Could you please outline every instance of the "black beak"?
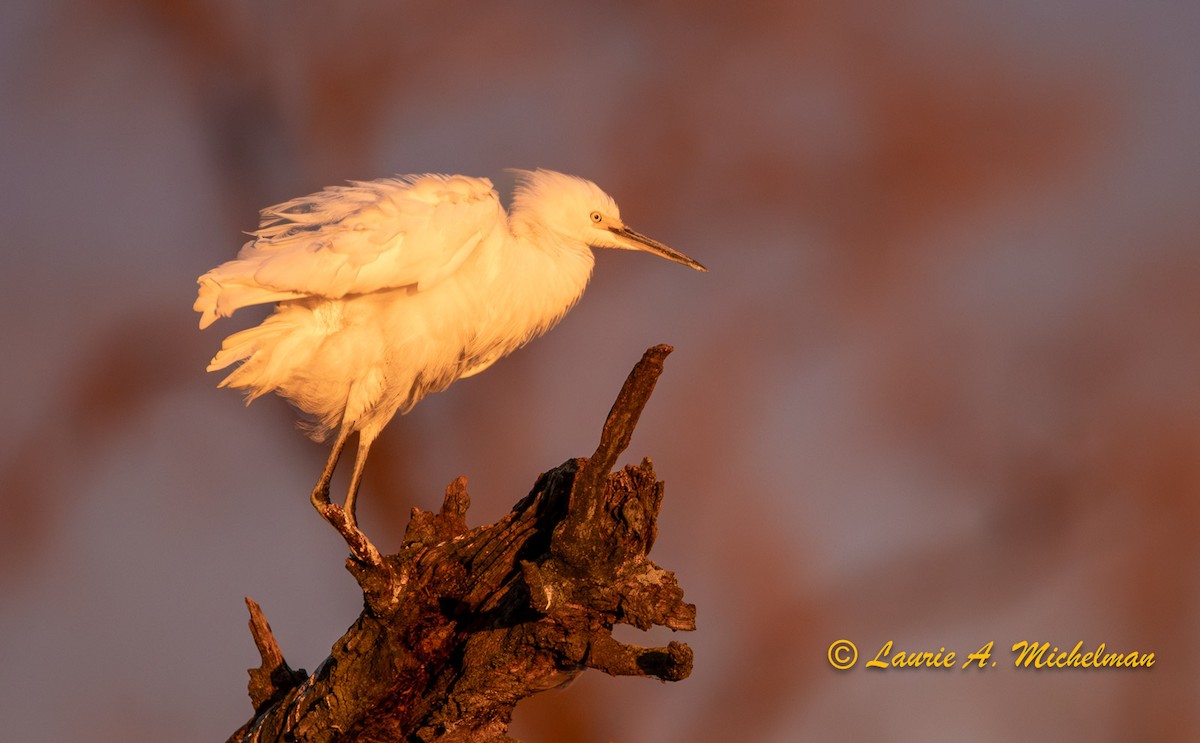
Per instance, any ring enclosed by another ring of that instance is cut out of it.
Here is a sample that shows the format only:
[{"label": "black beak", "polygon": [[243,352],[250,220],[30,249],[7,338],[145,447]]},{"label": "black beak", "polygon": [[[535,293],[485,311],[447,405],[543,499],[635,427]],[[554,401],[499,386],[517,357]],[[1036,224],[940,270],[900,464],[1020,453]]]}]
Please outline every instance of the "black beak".
[{"label": "black beak", "polygon": [[609,227],[611,232],[636,244],[631,247],[655,254],[667,259],[690,267],[697,270],[707,272],[707,270],[702,264],[675,250],[627,227]]}]

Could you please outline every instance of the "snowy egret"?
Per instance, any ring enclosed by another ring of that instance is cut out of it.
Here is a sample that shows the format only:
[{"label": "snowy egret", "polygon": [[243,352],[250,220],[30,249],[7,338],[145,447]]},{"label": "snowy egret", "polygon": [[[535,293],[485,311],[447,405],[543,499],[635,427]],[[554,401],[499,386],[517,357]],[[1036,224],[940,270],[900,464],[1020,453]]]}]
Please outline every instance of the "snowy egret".
[{"label": "snowy egret", "polygon": [[260,225],[235,259],[201,275],[195,308],[203,328],[245,306],[276,302],[275,311],[260,324],[227,337],[207,369],[212,372],[242,361],[218,386],[245,389],[248,401],[275,391],[309,416],[303,427],[319,442],[337,430],[332,449],[312,496],[313,505],[325,514],[332,475],[350,434],[359,433],[357,454],[343,510],[353,525],[356,496],[370,445],[394,414],[407,412],[426,395],[443,390],[457,379],[473,376],[556,324],[583,294],[594,264],[591,247],[646,251],[704,272],[700,263],[625,226],[613,199],[590,181],[552,171],[515,171],[518,180],[507,214],[489,180],[462,176],[414,175],[340,185],[263,210]]}]

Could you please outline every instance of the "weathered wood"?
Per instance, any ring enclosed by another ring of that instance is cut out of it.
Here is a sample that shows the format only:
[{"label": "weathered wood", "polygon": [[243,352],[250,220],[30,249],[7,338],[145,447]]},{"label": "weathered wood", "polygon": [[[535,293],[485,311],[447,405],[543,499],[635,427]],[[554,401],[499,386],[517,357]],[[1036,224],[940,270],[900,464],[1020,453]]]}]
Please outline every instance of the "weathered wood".
[{"label": "weathered wood", "polygon": [[304,681],[308,676],[303,670],[295,671],[288,666],[259,605],[247,596],[245,600],[250,613],[250,630],[263,662],[260,668],[249,670],[250,677],[249,692],[256,713],[260,712],[288,691]]},{"label": "weathered wood", "polygon": [[694,630],[695,607],[687,603],[673,574],[656,566],[647,556],[654,542],[664,490],[649,461],[608,473],[629,440],[671,348],[661,345],[648,350],[628,378],[609,415],[595,455],[569,461],[540,476],[529,494],[495,524],[469,529],[465,520],[469,504],[465,477],[450,483],[438,514],[414,510],[399,553],[373,560],[374,546],[353,543],[347,565],[364,590],[364,611],[310,677],[290,670],[252,601],[252,629],[264,663],[250,673],[256,716],[232,736],[230,741],[505,741],[514,706],[524,697],[565,683],[590,667],[612,674],[679,680],[690,675],[692,650],[678,641],[661,648],[640,647],[615,641],[610,632],[616,623]]}]

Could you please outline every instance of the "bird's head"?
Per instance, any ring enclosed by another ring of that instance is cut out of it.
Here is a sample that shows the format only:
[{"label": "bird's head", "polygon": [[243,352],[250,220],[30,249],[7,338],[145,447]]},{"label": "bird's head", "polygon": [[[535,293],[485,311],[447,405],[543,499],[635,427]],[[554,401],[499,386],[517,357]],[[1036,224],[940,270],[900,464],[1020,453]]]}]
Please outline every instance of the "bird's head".
[{"label": "bird's head", "polygon": [[534,171],[514,170],[518,179],[513,200],[512,216],[534,231],[546,230],[597,248],[613,248],[648,252],[701,271],[708,271],[703,265],[687,256],[626,226],[621,220],[618,207],[614,200],[591,181],[553,171],[539,169]]}]

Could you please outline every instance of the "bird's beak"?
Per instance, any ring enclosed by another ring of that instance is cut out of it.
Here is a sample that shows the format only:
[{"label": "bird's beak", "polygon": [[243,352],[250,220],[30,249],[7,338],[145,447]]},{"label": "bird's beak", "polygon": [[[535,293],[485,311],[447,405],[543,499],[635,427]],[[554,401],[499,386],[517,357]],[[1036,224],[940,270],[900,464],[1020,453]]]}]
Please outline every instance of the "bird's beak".
[{"label": "bird's beak", "polygon": [[609,230],[617,236],[631,242],[630,248],[649,252],[670,260],[690,267],[697,270],[707,272],[707,270],[702,264],[675,250],[627,227],[610,227]]}]

